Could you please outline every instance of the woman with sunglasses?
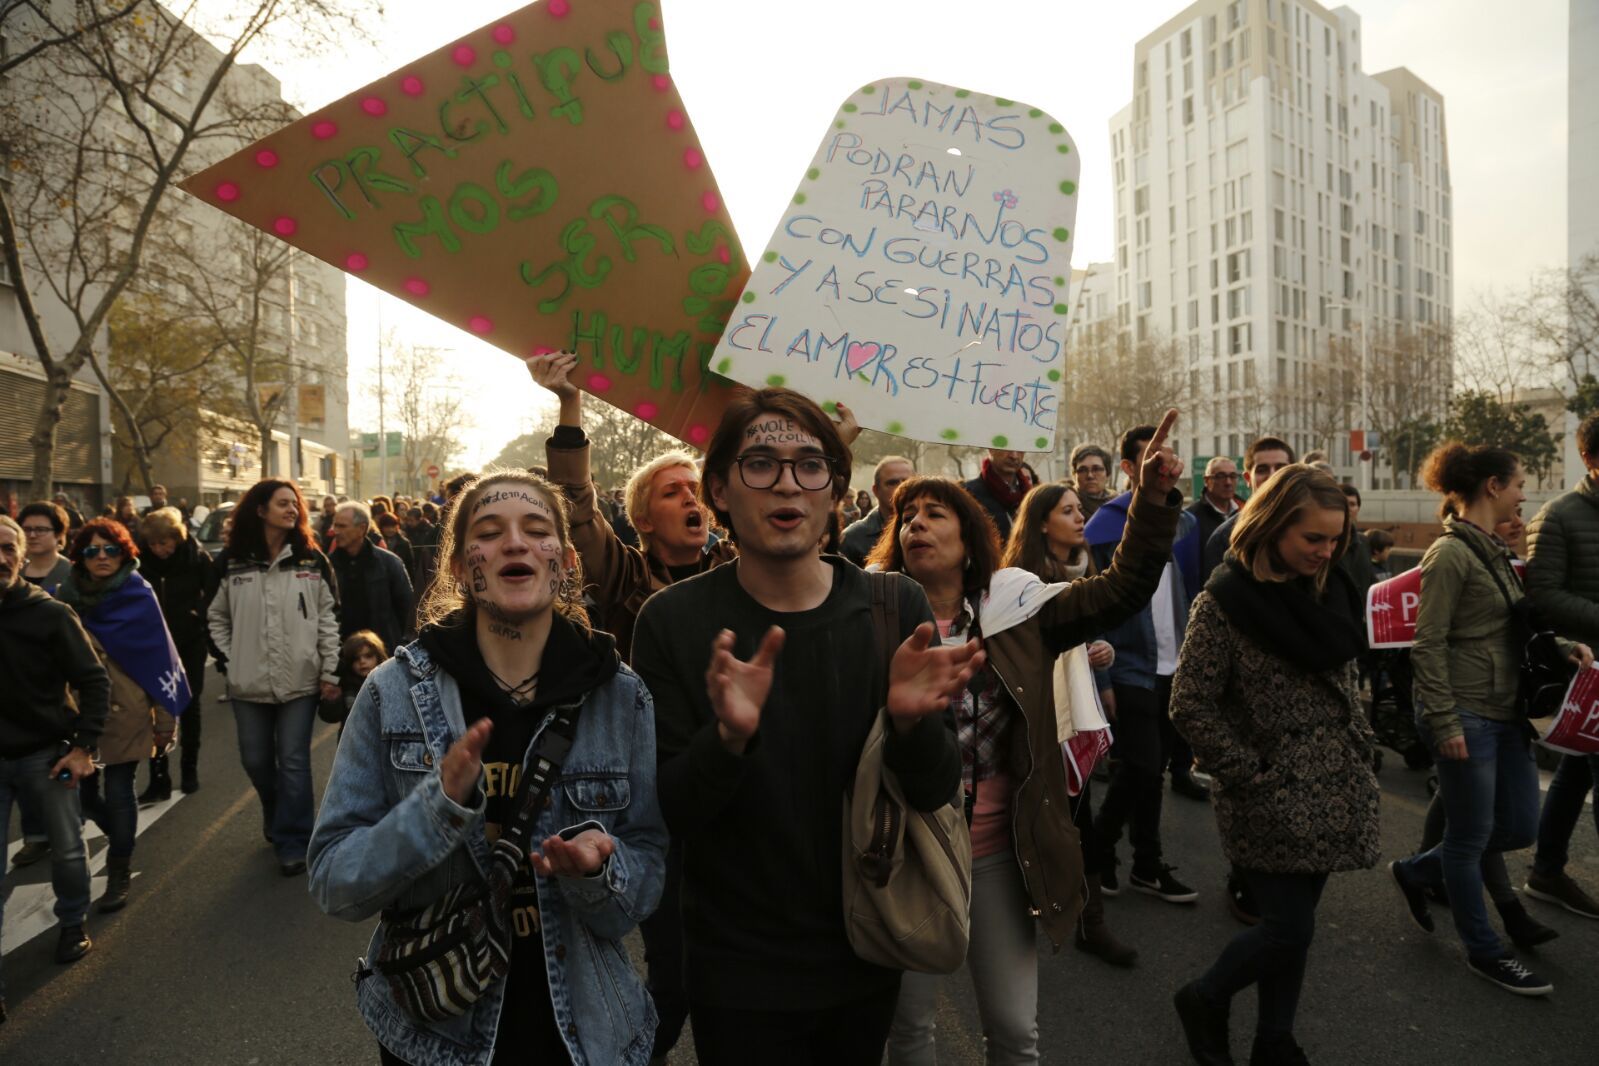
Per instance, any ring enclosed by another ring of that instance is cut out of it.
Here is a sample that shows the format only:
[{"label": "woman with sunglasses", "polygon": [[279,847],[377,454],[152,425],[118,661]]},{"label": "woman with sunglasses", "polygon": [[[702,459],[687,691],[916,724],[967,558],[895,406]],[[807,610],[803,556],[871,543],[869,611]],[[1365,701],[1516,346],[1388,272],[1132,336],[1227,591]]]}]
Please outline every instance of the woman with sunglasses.
[{"label": "woman with sunglasses", "polygon": [[108,837],[107,887],[97,906],[100,913],[120,910],[129,894],[138,809],[134,788],[139,762],[170,748],[176,729],[176,717],[189,698],[186,679],[153,589],[137,572],[137,549],[125,526],[113,520],[99,517],[87,523],[76,536],[69,555],[73,565],[58,598],[76,610],[111,681],[110,708],[96,761],[102,769],[81,782],[81,802],[85,816],[96,823]]},{"label": "woman with sunglasses", "polygon": [[[936,477],[912,477],[896,490],[889,522],[868,561],[886,571],[906,573],[923,587],[945,643],[979,640],[988,659],[952,704],[962,758],[962,784],[972,841],[971,923],[967,967],[972,977],[990,1062],[1038,1062],[1038,927],[1056,950],[1075,935],[1086,884],[1055,718],[1054,671],[1056,657],[1136,614],[1156,591],[1181,514],[1181,496],[1174,491],[1184,465],[1164,444],[1178,413],[1171,410],[1143,453],[1141,486],[1111,565],[1103,575],[1052,584],[1018,568],[1001,568],[998,534],[986,511],[958,482]],[[906,973],[887,1047],[892,1066],[929,1066],[935,1061],[934,1020],[939,977]]]}]

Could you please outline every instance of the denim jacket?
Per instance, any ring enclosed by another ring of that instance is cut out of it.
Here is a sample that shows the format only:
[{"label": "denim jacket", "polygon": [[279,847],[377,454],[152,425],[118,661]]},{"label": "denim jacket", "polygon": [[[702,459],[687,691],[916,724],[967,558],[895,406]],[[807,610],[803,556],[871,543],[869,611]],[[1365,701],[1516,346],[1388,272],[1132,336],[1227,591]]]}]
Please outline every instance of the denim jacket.
[{"label": "denim jacket", "polygon": [[[624,665],[612,679],[586,696],[575,739],[531,840],[601,828],[615,839],[615,849],[602,870],[587,878],[537,878],[537,888],[552,1006],[574,1066],[632,1066],[649,1060],[658,1015],[621,942],[631,929],[654,910],[662,893],[667,833],[657,804],[653,700],[638,676]],[[470,807],[459,806],[444,794],[439,770],[447,750],[465,731],[459,688],[418,643],[403,647],[366,680],[346,724],[308,853],[310,891],[325,914],[362,922],[388,906],[403,912],[429,905],[458,883],[483,877],[489,858],[481,783]],[[359,1013],[383,1046],[415,1066],[485,1066],[492,1060],[506,982],[499,981],[465,1014],[440,1025],[418,1021],[394,1000],[383,977],[372,976],[357,983]],[[376,958],[386,928],[380,920],[366,958]]]}]

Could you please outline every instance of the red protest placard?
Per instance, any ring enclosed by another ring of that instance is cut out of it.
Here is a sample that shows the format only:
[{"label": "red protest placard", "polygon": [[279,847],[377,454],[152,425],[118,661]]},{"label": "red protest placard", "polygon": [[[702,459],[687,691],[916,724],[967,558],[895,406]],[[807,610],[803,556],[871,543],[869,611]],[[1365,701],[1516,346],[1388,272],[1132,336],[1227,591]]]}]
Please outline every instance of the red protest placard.
[{"label": "red protest placard", "polygon": [[1420,601],[1421,572],[1418,567],[1393,578],[1373,585],[1368,592],[1366,613],[1368,644],[1373,649],[1409,648],[1414,644],[1417,618]]},{"label": "red protest placard", "polygon": [[702,147],[669,72],[660,9],[652,0],[538,0],[334,101],[181,183],[185,191],[520,358],[565,348],[581,356],[571,382],[671,435],[703,448],[733,389],[706,368],[749,271]]},{"label": "red protest placard", "polygon": [[1583,755],[1599,754],[1599,667],[1578,671],[1567,693],[1560,711],[1539,739],[1543,745],[1554,750],[1570,754]]}]

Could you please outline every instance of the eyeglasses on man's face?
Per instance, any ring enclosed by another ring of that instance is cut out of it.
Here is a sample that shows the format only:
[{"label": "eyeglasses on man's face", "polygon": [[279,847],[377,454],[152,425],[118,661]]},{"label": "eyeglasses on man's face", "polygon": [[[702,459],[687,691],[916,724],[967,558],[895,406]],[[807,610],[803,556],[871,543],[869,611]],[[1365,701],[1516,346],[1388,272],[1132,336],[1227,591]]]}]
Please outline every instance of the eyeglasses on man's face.
[{"label": "eyeglasses on man's face", "polygon": [[1085,476],[1103,474],[1106,472],[1105,466],[1097,464],[1091,465],[1085,464],[1074,467],[1074,473]]},{"label": "eyeglasses on man's face", "polygon": [[1228,472],[1220,473],[1208,474],[1206,480],[1225,481],[1237,481],[1240,475],[1236,472]]},{"label": "eyeglasses on man's face", "polygon": [[55,533],[54,527],[48,525],[40,526],[28,526],[24,525],[22,529],[27,536],[53,536]]},{"label": "eyeglasses on man's face", "polygon": [[762,454],[737,456],[734,461],[739,468],[741,480],[747,488],[759,490],[771,488],[777,484],[786,465],[791,471],[795,482],[802,490],[815,491],[830,487],[833,479],[833,460],[826,456],[804,456],[793,459],[784,459]]},{"label": "eyeglasses on man's face", "polygon": [[106,544],[102,545],[89,544],[82,549],[81,554],[84,559],[93,559],[103,555],[109,559],[119,558],[123,553],[123,548],[116,544]]}]

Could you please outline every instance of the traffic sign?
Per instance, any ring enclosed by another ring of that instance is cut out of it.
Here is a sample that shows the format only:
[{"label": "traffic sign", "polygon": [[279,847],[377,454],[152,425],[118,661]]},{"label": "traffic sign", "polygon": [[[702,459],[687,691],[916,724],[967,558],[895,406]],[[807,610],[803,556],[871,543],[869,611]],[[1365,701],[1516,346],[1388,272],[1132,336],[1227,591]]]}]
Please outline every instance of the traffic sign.
[{"label": "traffic sign", "polygon": [[430,464],[426,469],[427,476],[431,479],[437,479],[441,473],[440,467],[436,464]]}]

